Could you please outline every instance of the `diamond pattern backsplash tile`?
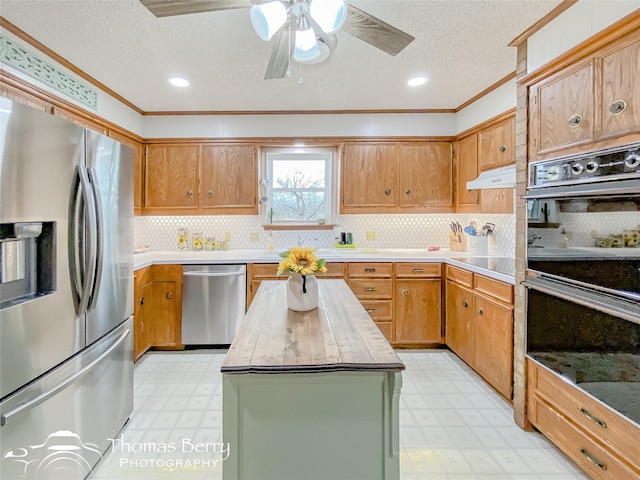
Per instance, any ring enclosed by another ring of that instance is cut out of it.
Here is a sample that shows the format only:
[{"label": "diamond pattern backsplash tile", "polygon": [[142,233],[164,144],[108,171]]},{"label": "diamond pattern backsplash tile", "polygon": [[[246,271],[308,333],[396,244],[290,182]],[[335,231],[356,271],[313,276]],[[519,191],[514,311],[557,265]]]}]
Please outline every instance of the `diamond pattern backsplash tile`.
[{"label": "diamond pattern backsplash tile", "polygon": [[[427,248],[431,246],[449,247],[449,222],[456,220],[464,227],[474,220],[481,226],[487,221],[496,224],[494,237],[489,241],[489,253],[510,256],[515,256],[515,215],[496,214],[492,215],[468,214],[390,214],[388,215],[339,215],[337,221],[337,226],[332,230],[283,230],[272,231],[276,251],[295,245],[310,245],[319,248],[327,248],[332,246],[341,231],[352,232],[355,244],[359,247],[372,248]],[[177,249],[177,232],[179,228],[187,228],[191,233],[199,232],[205,236],[214,236],[219,240],[223,240],[226,231],[230,234],[229,248],[265,248],[268,232],[263,229],[260,216],[142,216],[134,218],[135,245],[147,244],[153,249],[169,250]],[[375,231],[375,240],[366,240],[368,231]]]}]

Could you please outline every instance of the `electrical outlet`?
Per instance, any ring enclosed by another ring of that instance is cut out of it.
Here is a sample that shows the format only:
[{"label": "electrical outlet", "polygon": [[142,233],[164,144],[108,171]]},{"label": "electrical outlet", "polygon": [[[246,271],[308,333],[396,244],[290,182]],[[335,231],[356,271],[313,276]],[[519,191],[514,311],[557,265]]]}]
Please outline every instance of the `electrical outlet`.
[{"label": "electrical outlet", "polygon": [[249,235],[249,242],[254,243],[258,242],[259,240],[259,233],[255,232],[250,232]]},{"label": "electrical outlet", "polygon": [[376,240],[376,231],[372,230],[368,230],[367,232],[366,230],[366,240],[368,241],[372,241]]},{"label": "electrical outlet", "polygon": [[227,231],[225,231],[224,234],[224,240],[226,241],[230,241],[231,239],[231,232]]}]

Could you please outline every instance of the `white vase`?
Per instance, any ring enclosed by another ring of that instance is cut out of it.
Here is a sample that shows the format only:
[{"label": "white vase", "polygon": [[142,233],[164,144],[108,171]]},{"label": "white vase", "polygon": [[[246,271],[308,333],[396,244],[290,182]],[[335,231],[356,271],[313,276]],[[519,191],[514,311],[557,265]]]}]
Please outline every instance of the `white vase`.
[{"label": "white vase", "polygon": [[312,275],[307,275],[303,276],[293,271],[287,281],[287,307],[292,310],[297,311],[308,311],[313,310],[318,307],[319,303],[318,283],[316,277]]}]

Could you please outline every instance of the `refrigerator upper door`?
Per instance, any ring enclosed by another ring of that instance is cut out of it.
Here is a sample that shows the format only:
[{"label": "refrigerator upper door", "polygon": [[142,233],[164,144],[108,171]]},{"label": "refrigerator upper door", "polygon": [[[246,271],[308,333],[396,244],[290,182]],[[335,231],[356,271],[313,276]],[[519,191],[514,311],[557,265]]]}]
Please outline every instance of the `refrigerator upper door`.
[{"label": "refrigerator upper door", "polygon": [[[4,308],[0,312],[0,399],[55,366],[85,347],[84,317],[76,313],[71,285],[68,243],[70,194],[75,169],[83,155],[83,129],[69,122],[24,105],[0,97],[0,223],[31,222],[53,222],[52,259],[51,264],[39,266],[39,275],[54,276],[49,280],[53,291],[26,302]],[[8,288],[9,282],[0,286]]]},{"label": "refrigerator upper door", "polygon": [[86,238],[97,238],[97,258],[94,282],[88,306],[86,329],[86,343],[89,345],[121,323],[133,313],[133,150],[112,139],[92,131],[86,130],[86,163],[97,213],[97,222],[87,227],[96,230]]}]

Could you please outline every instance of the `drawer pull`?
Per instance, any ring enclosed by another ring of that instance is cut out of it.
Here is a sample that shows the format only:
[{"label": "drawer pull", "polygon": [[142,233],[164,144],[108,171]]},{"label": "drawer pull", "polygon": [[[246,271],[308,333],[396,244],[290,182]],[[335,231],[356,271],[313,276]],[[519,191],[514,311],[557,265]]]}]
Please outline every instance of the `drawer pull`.
[{"label": "drawer pull", "polygon": [[589,411],[583,407],[582,406],[579,410],[579,411],[588,418],[601,427],[606,429],[607,428],[607,424],[605,422],[594,415]]},{"label": "drawer pull", "polygon": [[365,309],[366,311],[366,312],[370,313],[375,311],[377,309],[373,308],[369,308]]},{"label": "drawer pull", "polygon": [[376,269],[374,268],[364,268],[364,272],[371,273],[376,271]]},{"label": "drawer pull", "polygon": [[166,295],[166,299],[172,299],[173,297],[173,293],[171,292],[167,292]]},{"label": "drawer pull", "polygon": [[365,286],[364,291],[369,292],[375,291],[377,289],[374,287],[366,287]]},{"label": "drawer pull", "polygon": [[413,268],[413,270],[411,271],[416,272],[424,272],[424,268]]},{"label": "drawer pull", "polygon": [[463,300],[462,304],[464,308],[468,308],[469,304],[467,300]]},{"label": "drawer pull", "polygon": [[601,469],[601,470],[606,471],[607,469],[606,465],[600,461],[588,451],[586,449],[582,448],[578,451],[582,454],[591,462],[596,466]]}]

